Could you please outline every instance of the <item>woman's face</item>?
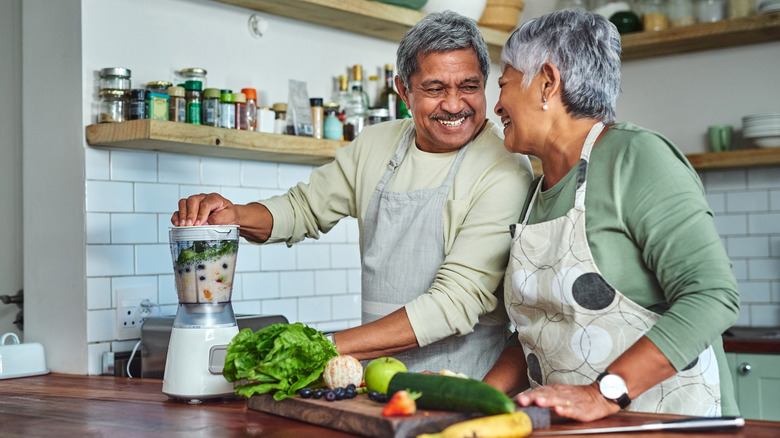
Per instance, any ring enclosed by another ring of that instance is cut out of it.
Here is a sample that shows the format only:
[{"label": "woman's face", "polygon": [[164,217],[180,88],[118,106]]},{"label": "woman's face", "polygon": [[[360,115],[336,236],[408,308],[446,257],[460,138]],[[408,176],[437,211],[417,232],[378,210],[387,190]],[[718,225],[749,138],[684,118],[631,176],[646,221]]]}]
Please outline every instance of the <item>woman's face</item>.
[{"label": "woman's face", "polygon": [[504,144],[506,149],[511,152],[528,154],[533,152],[535,133],[541,133],[539,123],[543,105],[541,94],[535,86],[536,81],[532,81],[530,87],[523,87],[522,82],[525,75],[507,64],[498,82],[501,92],[494,110],[496,114],[501,117],[501,121],[504,127]]}]

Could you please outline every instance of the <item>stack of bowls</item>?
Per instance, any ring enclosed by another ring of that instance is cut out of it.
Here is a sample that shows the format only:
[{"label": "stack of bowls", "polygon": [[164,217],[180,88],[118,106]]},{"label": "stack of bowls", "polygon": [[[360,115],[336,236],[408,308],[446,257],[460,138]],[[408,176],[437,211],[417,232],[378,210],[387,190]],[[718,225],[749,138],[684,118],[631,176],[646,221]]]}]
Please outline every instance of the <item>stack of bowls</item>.
[{"label": "stack of bowls", "polygon": [[780,113],[767,113],[763,114],[753,115],[743,117],[743,137],[751,139],[758,147],[780,147]]},{"label": "stack of bowls", "polygon": [[760,0],[757,4],[757,13],[769,13],[777,11],[780,11],[780,0]]}]

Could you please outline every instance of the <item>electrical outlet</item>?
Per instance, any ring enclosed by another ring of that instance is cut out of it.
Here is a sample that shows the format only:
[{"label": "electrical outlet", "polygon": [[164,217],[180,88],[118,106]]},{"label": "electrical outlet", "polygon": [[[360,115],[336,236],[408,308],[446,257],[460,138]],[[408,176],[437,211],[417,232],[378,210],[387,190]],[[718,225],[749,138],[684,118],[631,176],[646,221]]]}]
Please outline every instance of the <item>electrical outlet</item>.
[{"label": "electrical outlet", "polygon": [[141,328],[143,321],[153,313],[153,307],[157,306],[156,302],[157,298],[157,291],[152,288],[125,288],[121,289],[116,289],[116,340],[139,339],[141,335]]}]

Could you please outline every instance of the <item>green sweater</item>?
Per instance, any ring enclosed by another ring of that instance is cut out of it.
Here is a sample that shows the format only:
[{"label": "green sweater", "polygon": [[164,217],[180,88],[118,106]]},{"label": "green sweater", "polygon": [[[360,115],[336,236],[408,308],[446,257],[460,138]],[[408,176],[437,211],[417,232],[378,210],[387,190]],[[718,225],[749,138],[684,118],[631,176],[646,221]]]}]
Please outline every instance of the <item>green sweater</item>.
[{"label": "green sweater", "polygon": [[[625,296],[640,305],[663,316],[646,334],[678,371],[685,367],[711,344],[718,358],[722,398],[722,415],[738,415],[731,379],[722,345],[721,334],[736,322],[739,309],[739,296],[731,265],[714,224],[698,175],[679,150],[663,136],[630,123],[620,123],[612,127],[593,148],[587,173],[586,210],[586,226],[588,241],[597,266],[607,281]],[[528,223],[538,223],[564,216],[574,205],[577,165],[551,189],[540,193]]]}]

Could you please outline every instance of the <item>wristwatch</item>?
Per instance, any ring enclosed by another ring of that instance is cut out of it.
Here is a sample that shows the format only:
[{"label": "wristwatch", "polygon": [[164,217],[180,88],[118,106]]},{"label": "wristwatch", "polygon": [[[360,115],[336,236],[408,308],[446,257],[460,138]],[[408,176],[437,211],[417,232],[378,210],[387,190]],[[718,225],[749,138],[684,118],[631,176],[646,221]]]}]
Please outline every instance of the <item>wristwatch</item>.
[{"label": "wristwatch", "polygon": [[596,378],[596,381],[599,385],[599,389],[601,393],[605,398],[618,404],[622,410],[630,405],[631,401],[627,393],[627,387],[624,380],[620,376],[605,371]]}]

